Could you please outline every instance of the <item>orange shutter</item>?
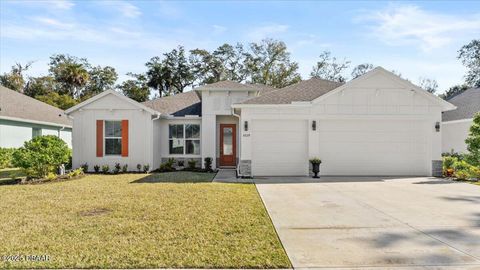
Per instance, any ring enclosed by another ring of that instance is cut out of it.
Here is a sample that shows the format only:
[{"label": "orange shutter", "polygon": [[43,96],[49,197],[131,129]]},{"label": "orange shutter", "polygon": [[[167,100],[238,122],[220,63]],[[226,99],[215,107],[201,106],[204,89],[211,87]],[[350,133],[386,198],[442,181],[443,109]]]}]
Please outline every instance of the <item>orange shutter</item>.
[{"label": "orange shutter", "polygon": [[96,156],[98,157],[102,157],[103,155],[103,120],[97,120],[96,123]]},{"label": "orange shutter", "polygon": [[122,157],[128,157],[128,153],[129,139],[128,135],[129,133],[128,129],[129,125],[129,121],[127,120],[122,120],[121,124],[122,126],[122,149],[121,153]]}]

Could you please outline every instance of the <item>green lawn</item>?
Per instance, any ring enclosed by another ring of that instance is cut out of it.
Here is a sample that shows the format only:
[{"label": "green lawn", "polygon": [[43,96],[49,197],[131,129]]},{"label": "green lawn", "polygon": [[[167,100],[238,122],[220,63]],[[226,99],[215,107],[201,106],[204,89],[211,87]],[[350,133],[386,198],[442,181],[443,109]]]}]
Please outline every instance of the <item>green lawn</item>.
[{"label": "green lawn", "polygon": [[[7,268],[161,268],[165,267],[186,268],[280,268],[291,267],[254,185],[248,184],[229,184],[211,183],[214,174],[181,172],[161,174],[90,175],[81,179],[47,184],[0,186],[0,269]],[[16,255],[49,255],[49,262],[6,262],[1,256]]]}]

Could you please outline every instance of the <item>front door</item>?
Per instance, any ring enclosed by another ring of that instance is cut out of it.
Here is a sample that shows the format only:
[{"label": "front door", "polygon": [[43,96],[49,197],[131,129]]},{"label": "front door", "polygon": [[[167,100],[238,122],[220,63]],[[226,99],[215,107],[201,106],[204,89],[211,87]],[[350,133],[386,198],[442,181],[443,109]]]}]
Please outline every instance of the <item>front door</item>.
[{"label": "front door", "polygon": [[220,124],[220,166],[236,166],[236,124]]}]

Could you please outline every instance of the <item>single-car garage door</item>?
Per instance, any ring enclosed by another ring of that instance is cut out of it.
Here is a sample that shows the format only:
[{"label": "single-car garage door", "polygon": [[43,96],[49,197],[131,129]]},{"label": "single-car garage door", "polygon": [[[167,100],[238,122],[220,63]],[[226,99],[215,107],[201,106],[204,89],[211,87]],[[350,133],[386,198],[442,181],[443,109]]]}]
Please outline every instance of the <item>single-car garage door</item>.
[{"label": "single-car garage door", "polygon": [[384,120],[377,119],[373,120],[320,120],[318,129],[319,133],[319,153],[322,160],[321,175],[429,175],[429,165],[430,159],[428,155],[430,145],[427,137],[429,132],[428,127],[425,121],[405,120]]},{"label": "single-car garage door", "polygon": [[307,120],[252,120],[252,174],[256,176],[308,175],[307,132]]}]

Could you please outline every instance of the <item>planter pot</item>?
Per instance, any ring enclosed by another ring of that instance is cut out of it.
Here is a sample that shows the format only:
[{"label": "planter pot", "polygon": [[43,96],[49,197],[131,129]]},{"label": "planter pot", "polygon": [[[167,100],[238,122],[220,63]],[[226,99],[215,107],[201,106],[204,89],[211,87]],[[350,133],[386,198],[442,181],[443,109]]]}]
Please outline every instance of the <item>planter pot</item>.
[{"label": "planter pot", "polygon": [[321,178],[318,175],[318,174],[320,171],[320,163],[312,163],[312,170],[314,174],[313,178]]}]

